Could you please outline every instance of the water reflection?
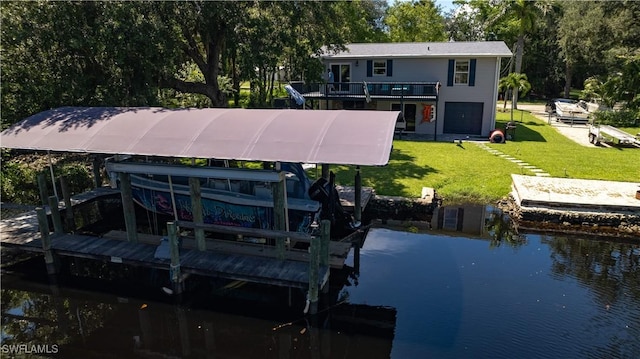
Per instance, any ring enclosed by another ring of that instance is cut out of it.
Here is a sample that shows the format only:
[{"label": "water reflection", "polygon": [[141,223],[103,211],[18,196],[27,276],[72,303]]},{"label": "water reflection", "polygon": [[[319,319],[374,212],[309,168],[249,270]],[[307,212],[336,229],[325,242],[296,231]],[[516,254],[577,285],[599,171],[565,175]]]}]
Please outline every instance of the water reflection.
[{"label": "water reflection", "polygon": [[242,315],[243,309],[223,304],[216,310],[210,306],[205,308],[194,302],[183,306],[159,301],[129,298],[102,293],[63,288],[54,289],[43,283],[28,281],[9,275],[3,275],[2,302],[2,345],[9,349],[14,345],[41,346],[54,346],[61,357],[130,357],[145,358],[168,357],[201,358],[229,357],[246,358],[323,358],[346,357],[389,358],[395,327],[396,310],[392,307],[352,304],[344,301],[324,310],[318,317],[304,317],[301,312],[277,314],[263,312],[261,316]]},{"label": "water reflection", "polygon": [[542,242],[548,244],[552,251],[551,257],[553,261],[551,269],[553,274],[559,278],[570,277],[576,278],[583,285],[588,286],[594,289],[595,298],[601,305],[605,306],[617,301],[620,296],[629,296],[635,300],[640,301],[640,248],[637,244],[633,244],[620,242],[579,239],[561,236],[542,236]]},{"label": "water reflection", "polygon": [[523,244],[526,238],[519,234],[515,225],[508,215],[504,214],[501,210],[493,206],[479,205],[456,205],[454,206],[444,206],[436,208],[431,221],[431,228],[447,233],[458,235],[461,233],[468,236],[486,239],[491,239],[491,246],[499,246],[503,244],[511,246],[517,246]]},{"label": "water reflection", "polygon": [[636,243],[598,240],[561,236],[541,236],[541,242],[549,245],[551,256],[551,272],[553,277],[559,280],[573,279],[581,286],[588,288],[595,308],[591,319],[581,331],[598,337],[598,342],[603,343],[587,356],[592,358],[615,357],[640,357],[640,351],[640,274],[640,246]]},{"label": "water reflection", "polygon": [[[360,272],[338,271],[332,274],[332,289],[323,300],[331,304],[317,317],[305,317],[298,306],[288,311],[260,302],[271,295],[282,302],[282,291],[249,285],[227,288],[227,292],[209,289],[178,306],[158,290],[106,286],[101,282],[76,275],[69,285],[57,288],[49,286],[45,278],[3,273],[0,295],[2,307],[2,344],[58,345],[60,357],[119,357],[151,358],[168,357],[203,358],[227,357],[250,358],[449,358],[478,357],[505,358],[640,358],[640,245],[636,243],[614,242],[576,237],[518,234],[519,242],[508,242],[515,232],[492,207],[473,215],[465,208],[463,218],[479,218],[486,236],[446,236],[435,230],[425,235],[374,228],[361,249]],[[35,258],[32,264],[10,268],[36,271],[33,263],[42,263],[42,258]]]},{"label": "water reflection", "polygon": [[640,358],[640,277],[640,248],[638,244],[602,242],[575,237],[560,237],[520,234],[517,246],[492,246],[493,240],[400,232],[376,229],[370,234],[362,250],[360,286],[346,288],[351,302],[390,305],[398,309],[396,333],[393,344],[392,357],[428,357],[449,358],[474,357],[511,358],[515,357],[556,358]]}]

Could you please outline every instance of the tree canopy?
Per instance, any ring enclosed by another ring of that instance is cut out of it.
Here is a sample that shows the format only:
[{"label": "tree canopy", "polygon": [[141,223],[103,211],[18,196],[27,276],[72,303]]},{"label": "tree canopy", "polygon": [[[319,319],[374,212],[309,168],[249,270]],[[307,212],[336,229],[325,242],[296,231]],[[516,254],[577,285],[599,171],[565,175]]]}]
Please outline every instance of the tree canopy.
[{"label": "tree canopy", "polygon": [[277,81],[321,80],[322,68],[317,56],[323,51],[336,51],[353,42],[502,40],[515,51],[515,58],[504,62],[501,78],[511,73],[527,74],[532,95],[548,97],[568,96],[570,87],[582,89],[587,78],[592,92],[597,83],[598,91],[610,101],[619,101],[640,113],[637,95],[640,71],[636,71],[640,46],[640,2],[626,0],[611,2],[573,2],[542,0],[455,0],[456,7],[446,15],[432,0],[397,1],[391,4],[384,0],[267,2],[263,1],[105,2],[55,1],[0,1],[1,45],[0,59],[2,127],[37,112],[60,106],[228,106],[228,96],[233,94],[237,104],[241,81],[251,83],[251,106],[268,106]]},{"label": "tree canopy", "polygon": [[405,2],[400,2],[396,1],[389,9],[385,19],[385,23],[388,27],[389,31],[389,39],[393,42],[414,42],[443,41],[448,40],[444,28],[444,17],[440,14],[440,9],[436,6],[434,0],[416,0]]},{"label": "tree canopy", "polygon": [[2,122],[4,126],[44,109],[67,105],[86,106],[197,105],[218,107],[227,106],[227,97],[233,87],[238,91],[240,79],[249,80],[257,91],[257,106],[267,102],[267,76],[280,66],[285,66],[290,79],[321,76],[317,56],[322,49],[332,51],[354,41],[379,41],[383,33],[379,18],[387,8],[382,1],[330,2],[322,1],[282,2],[189,1],[185,2],[79,2],[69,1],[3,2],[0,6],[2,26]]}]

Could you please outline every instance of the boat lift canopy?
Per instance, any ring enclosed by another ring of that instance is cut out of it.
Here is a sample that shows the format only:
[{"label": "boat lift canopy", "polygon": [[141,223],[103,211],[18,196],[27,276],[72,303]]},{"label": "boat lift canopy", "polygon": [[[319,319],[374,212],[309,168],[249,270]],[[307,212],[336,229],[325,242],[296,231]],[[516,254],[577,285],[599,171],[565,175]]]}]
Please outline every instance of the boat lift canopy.
[{"label": "boat lift canopy", "polygon": [[254,161],[316,163],[354,165],[383,165],[388,164],[396,122],[401,114],[397,111],[298,110],[208,108],[204,109],[173,109],[142,107],[62,107],[38,113],[13,125],[1,133],[0,147],[5,148],[69,152],[193,158],[209,158]]}]

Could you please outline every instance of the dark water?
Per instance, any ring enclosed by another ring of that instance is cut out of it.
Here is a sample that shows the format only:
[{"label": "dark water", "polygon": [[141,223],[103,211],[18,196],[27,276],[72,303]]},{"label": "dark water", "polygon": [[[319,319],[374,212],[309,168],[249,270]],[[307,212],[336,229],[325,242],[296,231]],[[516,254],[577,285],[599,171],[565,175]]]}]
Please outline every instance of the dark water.
[{"label": "dark water", "polygon": [[[298,295],[292,295],[294,306],[291,310],[270,306],[269,299],[286,303],[287,291],[232,283],[217,289],[217,296],[192,298],[183,305],[176,305],[156,287],[101,287],[100,280],[82,279],[57,287],[49,287],[47,279],[37,275],[42,258],[35,258],[22,266],[30,275],[11,267],[2,274],[2,357],[13,344],[46,345],[52,357],[129,357],[150,358],[173,357],[208,358],[605,358],[640,358],[640,245],[572,237],[525,234],[512,241],[493,241],[435,232],[419,234],[383,229],[372,229],[361,251],[359,273],[347,277],[345,286],[336,290],[337,303],[325,310],[315,320],[302,316]],[[352,255],[347,262],[351,267],[357,266]]]},{"label": "dark water", "polygon": [[498,358],[640,358],[640,246],[626,244],[526,234],[526,242],[517,246],[503,245],[492,248],[487,241],[397,232],[379,229],[370,232],[361,254],[361,273],[358,286],[346,289],[350,302],[392,306],[398,310],[396,329],[391,356],[395,358],[468,358],[473,357]]}]

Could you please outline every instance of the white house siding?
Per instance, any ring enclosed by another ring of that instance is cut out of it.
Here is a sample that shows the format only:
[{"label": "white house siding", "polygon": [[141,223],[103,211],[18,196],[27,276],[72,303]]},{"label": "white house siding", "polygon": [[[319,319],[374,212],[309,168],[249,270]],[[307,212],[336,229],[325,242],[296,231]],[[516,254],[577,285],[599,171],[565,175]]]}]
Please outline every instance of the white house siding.
[{"label": "white house siding", "polygon": [[[484,103],[481,135],[488,136],[491,130],[495,128],[495,93],[497,92],[496,73],[496,64],[499,58],[477,58],[475,78],[475,86],[459,85],[447,86],[445,79],[439,93],[439,104],[438,108],[442,110],[437,115],[437,129],[439,134],[444,132],[444,108],[446,102],[470,102],[475,103],[479,102]],[[442,61],[445,67],[448,66],[448,59],[443,59]],[[471,58],[455,58],[459,60],[469,59]],[[448,73],[446,68],[443,73]]]},{"label": "white house siding", "polygon": [[[450,59],[461,60],[469,60],[475,57],[451,57],[443,58],[393,58],[393,69],[392,76],[373,76],[367,77],[367,59],[349,60],[343,59],[332,61],[327,61],[327,65],[332,64],[351,64],[351,82],[439,82],[443,85],[440,89],[438,104],[431,100],[417,101],[404,101],[405,104],[416,104],[416,127],[415,132],[421,134],[433,134],[437,130],[438,135],[443,133],[445,115],[444,111],[446,102],[471,102],[476,103],[480,102],[484,104],[483,108],[481,136],[488,136],[491,130],[495,128],[495,95],[497,90],[496,75],[496,70],[499,58],[495,57],[476,58],[475,86],[462,85],[447,86],[448,63]],[[424,105],[436,105],[436,122],[423,122],[422,114]],[[392,102],[398,104],[399,100],[390,101],[378,100],[376,106],[377,110],[390,110]]]},{"label": "white house siding", "polygon": [[[350,82],[440,82],[441,86],[436,111],[436,122],[422,123],[422,114],[423,106],[435,102],[427,100],[422,101],[408,100],[403,103],[416,105],[416,133],[427,134],[444,134],[446,117],[450,121],[457,116],[465,119],[458,122],[451,122],[446,126],[449,131],[462,131],[466,128],[475,128],[478,135],[487,136],[495,126],[497,87],[501,58],[512,56],[511,52],[503,41],[483,42],[473,42],[382,43],[376,44],[347,44],[348,51],[322,56],[324,63],[328,68],[332,64],[350,64]],[[475,86],[461,85],[448,86],[449,60],[475,60]],[[393,61],[392,76],[368,76],[368,62],[373,60]],[[382,110],[389,110],[393,104],[401,101],[375,100],[364,107]],[[477,122],[471,121],[466,115],[474,112],[478,104],[482,104],[481,125],[478,131]],[[444,113],[447,102],[451,110],[449,117]]]}]

